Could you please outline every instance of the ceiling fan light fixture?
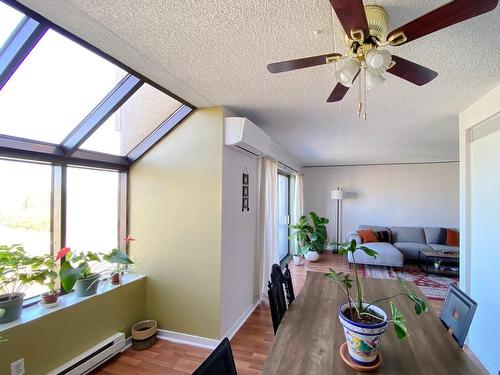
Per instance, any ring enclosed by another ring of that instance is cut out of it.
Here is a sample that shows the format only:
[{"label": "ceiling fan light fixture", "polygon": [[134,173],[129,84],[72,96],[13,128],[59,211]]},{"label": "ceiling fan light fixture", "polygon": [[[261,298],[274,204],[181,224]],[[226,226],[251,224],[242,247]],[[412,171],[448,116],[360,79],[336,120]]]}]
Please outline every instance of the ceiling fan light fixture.
[{"label": "ceiling fan light fixture", "polygon": [[368,52],[365,59],[367,66],[377,71],[381,71],[385,72],[389,67],[392,61],[392,56],[387,50],[383,50],[373,49]]},{"label": "ceiling fan light fixture", "polygon": [[385,82],[385,78],[380,74],[379,74],[375,71],[374,71],[369,68],[366,69],[366,74],[365,78],[366,82],[366,89],[368,90],[372,88],[380,85],[384,83]]},{"label": "ceiling fan light fixture", "polygon": [[359,66],[357,62],[351,59],[349,59],[344,65],[344,66],[335,73],[335,75],[337,79],[340,83],[346,87],[351,87],[353,81],[359,69]]}]

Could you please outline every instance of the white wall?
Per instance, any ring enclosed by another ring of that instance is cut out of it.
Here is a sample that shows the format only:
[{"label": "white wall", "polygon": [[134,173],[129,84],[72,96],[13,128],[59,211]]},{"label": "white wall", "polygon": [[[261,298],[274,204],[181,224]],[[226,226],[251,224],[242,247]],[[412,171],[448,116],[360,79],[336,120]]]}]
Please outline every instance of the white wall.
[{"label": "white wall", "polygon": [[[223,146],[222,199],[222,246],[221,269],[221,337],[227,336],[238,324],[240,318],[248,313],[258,300],[259,296],[256,274],[256,233],[257,211],[257,159],[246,155],[227,146]],[[249,175],[249,211],[242,212],[242,174],[246,168]]]},{"label": "white wall", "polygon": [[332,240],[335,234],[336,202],[330,199],[330,191],[340,187],[348,193],[347,198],[343,200],[341,230],[343,241],[348,232],[356,230],[360,224],[392,226],[435,226],[453,228],[459,228],[459,163],[453,163],[390,165],[323,167],[304,168],[304,213],[313,211],[330,219],[328,230],[329,236]]},{"label": "white wall", "polygon": [[460,196],[461,260],[461,271],[460,286],[479,304],[469,332],[468,345],[491,374],[500,373],[500,359],[498,355],[500,344],[500,328],[493,317],[500,315],[500,301],[498,289],[498,275],[497,266],[500,262],[500,253],[494,236],[500,228],[500,114],[500,85],[460,114],[460,151],[461,171],[460,175],[461,187]]}]

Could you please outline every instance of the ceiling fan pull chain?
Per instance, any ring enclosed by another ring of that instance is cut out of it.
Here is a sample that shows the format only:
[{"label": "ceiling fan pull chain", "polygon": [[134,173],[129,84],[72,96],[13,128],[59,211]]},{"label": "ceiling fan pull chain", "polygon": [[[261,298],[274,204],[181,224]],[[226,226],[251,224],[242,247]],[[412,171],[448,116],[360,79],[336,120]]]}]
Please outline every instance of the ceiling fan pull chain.
[{"label": "ceiling fan pull chain", "polygon": [[361,89],[362,85],[361,80],[362,82],[362,73],[361,71],[361,75],[358,80],[358,117],[361,117],[363,103],[362,105],[362,94]]},{"label": "ceiling fan pull chain", "polygon": [[362,76],[363,80],[362,86],[363,92],[363,117],[365,121],[367,117],[366,108],[367,110],[367,96],[366,77],[366,67],[364,67],[362,68],[363,72]]}]

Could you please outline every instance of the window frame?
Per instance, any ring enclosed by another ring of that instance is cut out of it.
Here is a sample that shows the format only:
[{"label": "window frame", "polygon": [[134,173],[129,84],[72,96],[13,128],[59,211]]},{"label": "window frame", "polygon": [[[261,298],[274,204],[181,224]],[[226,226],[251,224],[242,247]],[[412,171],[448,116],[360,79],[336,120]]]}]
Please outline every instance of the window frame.
[{"label": "window frame", "polygon": [[[23,13],[25,17],[5,43],[0,55],[0,90],[15,72],[25,58],[43,36],[47,30],[51,29],[129,73],[67,136],[60,144],[55,144],[0,134],[0,157],[7,157],[40,160],[64,164],[73,164],[92,167],[127,171],[130,165],[138,159],[192,113],[196,107],[99,49],[20,3],[16,0],[0,0],[7,5]],[[122,156],[80,149],[78,147],[98,129],[106,120],[114,112],[130,98],[143,84],[148,84],[181,103],[180,107],[166,119],[151,133],[126,155]]]}]

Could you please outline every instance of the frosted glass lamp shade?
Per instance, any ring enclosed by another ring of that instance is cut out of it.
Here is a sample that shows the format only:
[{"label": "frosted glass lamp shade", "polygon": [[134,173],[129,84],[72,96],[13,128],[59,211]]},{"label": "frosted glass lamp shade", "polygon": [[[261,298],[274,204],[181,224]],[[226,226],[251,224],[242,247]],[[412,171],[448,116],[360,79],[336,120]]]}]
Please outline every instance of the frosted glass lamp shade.
[{"label": "frosted glass lamp shade", "polygon": [[345,195],[344,196],[344,191],[340,190],[332,190],[331,193],[331,199],[336,200],[340,200],[344,199]]},{"label": "frosted glass lamp shade", "polygon": [[349,59],[344,65],[341,69],[336,72],[336,77],[339,82],[343,85],[347,87],[350,87],[359,69],[359,66],[357,62],[351,59]]}]

